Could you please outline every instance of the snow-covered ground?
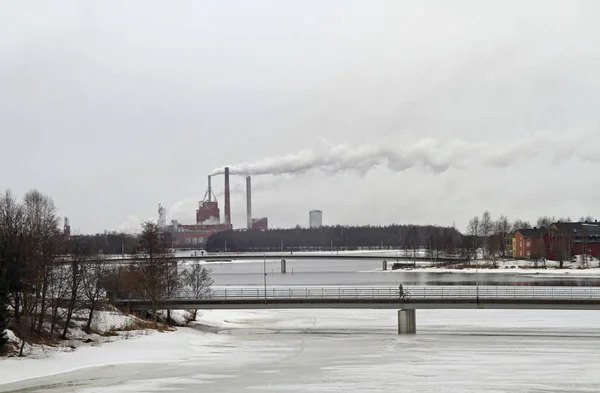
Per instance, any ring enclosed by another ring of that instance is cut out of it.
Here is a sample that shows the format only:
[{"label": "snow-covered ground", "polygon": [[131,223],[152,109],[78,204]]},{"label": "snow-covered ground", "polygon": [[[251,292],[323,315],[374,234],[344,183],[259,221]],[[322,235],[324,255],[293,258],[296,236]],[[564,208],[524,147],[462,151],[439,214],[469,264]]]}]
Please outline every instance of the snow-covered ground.
[{"label": "snow-covered ground", "polygon": [[196,392],[200,391],[221,392],[346,392],[350,391],[393,392],[600,392],[600,332],[597,328],[600,321],[600,312],[591,311],[421,310],[417,312],[417,336],[400,336],[396,335],[397,313],[387,310],[258,310],[254,311],[211,311],[200,314],[195,328],[180,328],[174,333],[159,333],[94,347],[81,348],[73,353],[58,353],[43,359],[7,359],[0,362],[0,392],[24,389],[29,392],[148,392],[165,391]]},{"label": "snow-covered ground", "polygon": [[[596,258],[588,257],[584,260],[580,255],[575,257],[574,261],[564,262],[561,270],[559,262],[550,260],[536,263],[530,260],[502,260],[496,261],[496,268],[493,267],[493,262],[488,260],[479,260],[471,262],[471,267],[452,268],[425,266],[421,263],[415,268],[410,268],[410,271],[421,272],[454,273],[452,272],[469,273],[508,273],[542,274],[559,275],[584,276],[595,276],[600,275],[600,261]],[[392,272],[397,272],[406,271],[406,269],[399,269]]]},{"label": "snow-covered ground", "polygon": [[[39,344],[26,344],[24,348],[24,355],[28,357],[37,359],[53,355],[57,352],[71,352],[77,349],[131,338],[136,336],[153,334],[155,330],[143,328],[149,323],[130,315],[124,314],[117,310],[108,310],[103,311],[95,311],[91,326],[92,333],[88,334],[83,331],[87,320],[87,312],[75,313],[73,323],[75,326],[69,329],[67,340],[59,340],[55,345]],[[9,342],[13,348],[19,348],[22,342],[12,331],[8,331]],[[179,320],[183,320],[184,311],[175,312]]]}]

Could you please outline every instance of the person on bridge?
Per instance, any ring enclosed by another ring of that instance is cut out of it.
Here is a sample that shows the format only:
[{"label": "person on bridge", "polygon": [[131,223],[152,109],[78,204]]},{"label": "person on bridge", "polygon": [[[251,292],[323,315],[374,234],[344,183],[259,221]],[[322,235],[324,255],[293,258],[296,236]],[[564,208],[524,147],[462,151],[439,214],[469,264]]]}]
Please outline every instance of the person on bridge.
[{"label": "person on bridge", "polygon": [[399,286],[399,296],[400,298],[404,297],[404,291],[403,286],[401,283]]}]

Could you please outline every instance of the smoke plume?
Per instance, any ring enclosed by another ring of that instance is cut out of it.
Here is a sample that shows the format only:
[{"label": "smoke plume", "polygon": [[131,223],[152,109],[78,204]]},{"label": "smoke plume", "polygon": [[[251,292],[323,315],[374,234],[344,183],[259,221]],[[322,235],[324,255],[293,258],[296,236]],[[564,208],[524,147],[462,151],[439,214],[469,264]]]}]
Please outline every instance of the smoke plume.
[{"label": "smoke plume", "polygon": [[[409,146],[392,146],[383,144],[352,147],[346,144],[329,145],[321,151],[305,150],[296,153],[267,158],[254,162],[229,165],[231,175],[266,175],[299,174],[314,170],[319,170],[331,174],[343,171],[355,171],[363,175],[373,168],[384,167],[397,172],[416,167],[424,167],[435,173],[441,173],[451,168],[466,168],[472,165],[490,167],[506,167],[541,156],[547,156],[551,160],[564,160],[575,157],[585,161],[600,163],[600,147],[590,145],[590,140],[595,140],[595,130],[588,131],[574,130],[558,136],[544,131],[519,138],[515,143],[493,144],[485,142],[470,142],[459,140],[443,142],[430,138],[421,140]],[[224,174],[224,167],[213,170],[212,175]]]}]

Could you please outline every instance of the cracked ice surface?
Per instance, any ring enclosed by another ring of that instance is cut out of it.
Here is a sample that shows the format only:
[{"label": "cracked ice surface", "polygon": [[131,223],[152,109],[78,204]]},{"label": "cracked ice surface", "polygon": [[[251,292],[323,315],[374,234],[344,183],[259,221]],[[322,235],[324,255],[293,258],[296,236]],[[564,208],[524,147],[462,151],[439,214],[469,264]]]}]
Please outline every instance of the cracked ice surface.
[{"label": "cracked ice surface", "polygon": [[417,336],[400,336],[396,334],[396,312],[391,310],[257,310],[253,311],[211,311],[200,314],[195,328],[180,328],[177,332],[156,334],[94,347],[82,348],[72,353],[59,353],[44,359],[8,359],[0,362],[0,392],[24,389],[29,392],[199,392],[350,392],[595,392],[600,391],[600,332],[597,328],[600,321],[600,311],[456,310],[417,310]]}]

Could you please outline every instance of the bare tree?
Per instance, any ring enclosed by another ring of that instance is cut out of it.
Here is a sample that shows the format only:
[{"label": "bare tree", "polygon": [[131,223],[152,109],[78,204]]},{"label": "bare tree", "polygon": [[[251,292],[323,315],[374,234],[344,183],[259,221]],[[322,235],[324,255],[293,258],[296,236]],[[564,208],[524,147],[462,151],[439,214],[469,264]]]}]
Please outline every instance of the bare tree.
[{"label": "bare tree", "polygon": [[[210,294],[211,290],[210,288],[214,282],[210,275],[210,271],[203,266],[199,261],[194,261],[185,272],[183,276],[183,280],[186,287],[190,292],[191,296],[195,299],[201,299]],[[195,320],[197,315],[197,309],[195,309],[193,313],[193,320]]]},{"label": "bare tree", "polygon": [[0,354],[2,354],[5,346],[8,341],[8,336],[7,338],[6,331],[9,326],[9,297],[8,284],[5,278],[4,270],[0,267]]},{"label": "bare tree", "polygon": [[521,229],[529,229],[532,227],[530,223],[527,221],[526,221],[518,219],[514,221],[512,229],[513,232],[518,230]]},{"label": "bare tree", "polygon": [[484,246],[484,255],[488,258],[492,258],[491,248],[490,243],[490,238],[493,232],[493,221],[491,215],[489,211],[485,211],[482,215],[480,222],[480,236],[482,237]]},{"label": "bare tree", "polygon": [[[183,285],[180,274],[178,270],[178,265],[176,261],[169,261],[166,265],[165,277],[166,283],[166,297],[169,298],[179,295],[178,294]],[[167,322],[171,321],[171,316],[170,309],[167,309]]]},{"label": "bare tree", "polygon": [[58,228],[59,220],[53,200],[36,190],[32,190],[25,195],[23,204],[25,217],[25,225],[28,241],[28,257],[34,273],[32,284],[36,290],[31,309],[32,329],[37,321],[37,331],[42,332],[46,309],[47,293],[49,288],[48,275],[50,265],[57,255],[65,249]]},{"label": "bare tree", "polygon": [[420,246],[420,238],[416,226],[410,226],[406,234],[404,243],[407,250],[411,250],[413,259],[413,263],[416,267],[416,253]]},{"label": "bare tree", "polygon": [[29,274],[25,259],[25,248],[26,238],[24,230],[24,211],[23,207],[16,199],[13,195],[9,189],[0,200],[0,262],[5,274],[5,278],[7,282],[10,299],[14,312],[15,323],[19,325],[22,312],[22,294],[27,286],[26,278]]},{"label": "bare tree", "polygon": [[546,254],[545,245],[543,238],[536,238],[531,240],[532,242],[532,252],[530,257],[534,262],[534,267],[538,268],[538,263],[543,262],[545,266],[545,258]]},{"label": "bare tree", "polygon": [[545,215],[546,216],[542,216],[538,217],[537,222],[537,228],[549,228],[552,223],[556,222],[556,218]]},{"label": "bare tree", "polygon": [[145,258],[131,268],[131,273],[134,278],[133,284],[138,293],[151,302],[153,319],[156,326],[158,321],[157,308],[159,302],[168,296],[169,292],[169,273],[171,262],[172,252],[168,246],[164,243],[160,233],[155,223],[148,222],[143,224],[140,239],[140,245],[141,255]]},{"label": "bare tree", "polygon": [[507,247],[506,243],[508,238],[511,233],[511,226],[509,220],[505,215],[501,215],[496,222],[494,231],[496,235],[500,238],[501,243],[499,246],[501,253],[502,257],[506,257],[506,251]]},{"label": "bare tree", "polygon": [[54,333],[60,326],[59,324],[62,317],[62,307],[64,304],[64,300],[68,298],[70,291],[70,274],[68,266],[55,264],[53,265],[49,265],[47,270],[48,274],[47,283],[48,281],[48,301],[50,308],[50,329],[49,333],[50,337],[54,337]]},{"label": "bare tree", "polygon": [[84,276],[89,271],[84,268],[87,261],[92,255],[91,244],[85,241],[85,239],[80,237],[75,237],[71,243],[70,254],[71,260],[70,269],[67,270],[68,276],[68,284],[70,292],[69,294],[70,298],[67,307],[64,327],[63,329],[62,338],[65,339],[67,335],[69,326],[74,312],[82,295]]},{"label": "bare tree", "polygon": [[479,245],[479,241],[481,233],[481,229],[479,217],[475,216],[469,222],[467,231],[471,238],[471,255],[472,253],[471,259],[477,259],[477,252]]},{"label": "bare tree", "polygon": [[82,296],[85,300],[89,311],[85,329],[88,334],[91,330],[91,324],[93,319],[94,313],[103,294],[103,282],[105,281],[107,274],[107,267],[103,261],[95,261],[93,262],[89,262],[83,265],[82,280]]}]

